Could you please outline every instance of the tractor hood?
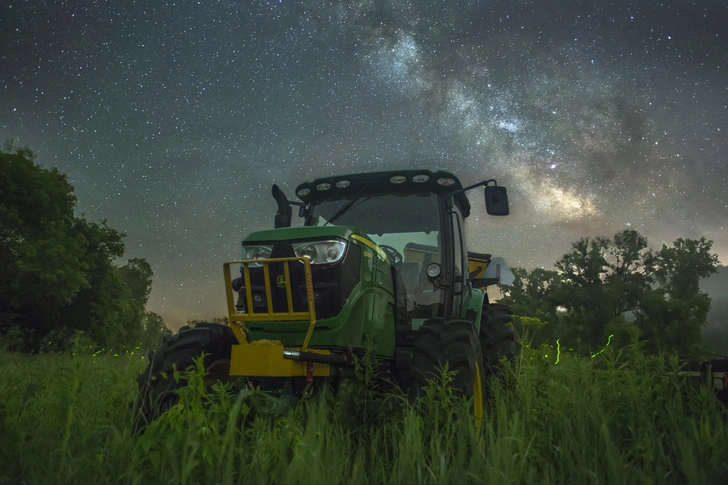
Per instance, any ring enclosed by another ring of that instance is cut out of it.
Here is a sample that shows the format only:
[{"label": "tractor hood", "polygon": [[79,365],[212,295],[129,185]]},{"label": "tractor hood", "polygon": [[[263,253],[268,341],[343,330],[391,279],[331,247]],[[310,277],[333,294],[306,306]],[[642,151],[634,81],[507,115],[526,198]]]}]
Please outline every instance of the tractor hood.
[{"label": "tractor hood", "polygon": [[349,240],[352,235],[355,235],[369,239],[368,236],[356,228],[347,226],[335,226],[305,226],[281,228],[270,230],[266,230],[250,233],[243,241],[243,245],[287,240],[298,240],[317,239],[329,237],[334,237]]}]

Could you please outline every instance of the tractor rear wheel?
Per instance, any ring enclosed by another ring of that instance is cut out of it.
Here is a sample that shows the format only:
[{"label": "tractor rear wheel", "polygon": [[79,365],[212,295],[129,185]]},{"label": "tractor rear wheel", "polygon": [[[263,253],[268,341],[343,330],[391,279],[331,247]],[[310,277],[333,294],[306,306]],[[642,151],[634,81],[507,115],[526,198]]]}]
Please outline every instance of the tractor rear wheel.
[{"label": "tractor rear wheel", "polygon": [[436,379],[441,375],[442,368],[447,364],[449,371],[455,373],[450,385],[455,393],[473,400],[472,408],[474,417],[480,422],[484,414],[485,373],[483,366],[484,361],[478,336],[470,320],[446,320],[442,318],[434,318],[425,322],[416,332],[413,345],[411,393],[415,396],[421,396],[429,380]]},{"label": "tractor rear wheel", "polygon": [[489,374],[498,376],[502,375],[501,359],[505,358],[508,362],[513,362],[518,352],[518,347],[515,337],[515,331],[512,325],[513,312],[509,306],[497,304],[486,304],[483,308],[479,338],[485,361],[486,370]]},{"label": "tractor rear wheel", "polygon": [[139,389],[137,401],[137,415],[136,431],[141,430],[177,402],[177,390],[187,385],[187,381],[183,379],[176,381],[174,377],[174,369],[183,372],[194,364],[194,360],[204,353],[205,379],[206,388],[217,382],[230,380],[229,370],[232,346],[238,342],[231,329],[224,325],[208,323],[200,323],[192,327],[184,327],[176,334],[165,339],[156,352],[150,352],[148,366],[137,378]]}]

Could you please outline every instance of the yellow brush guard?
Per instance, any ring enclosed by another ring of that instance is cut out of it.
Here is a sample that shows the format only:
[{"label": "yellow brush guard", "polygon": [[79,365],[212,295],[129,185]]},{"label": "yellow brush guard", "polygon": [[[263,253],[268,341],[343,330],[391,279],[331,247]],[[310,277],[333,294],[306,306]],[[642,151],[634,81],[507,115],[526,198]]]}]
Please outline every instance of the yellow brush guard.
[{"label": "yellow brush guard", "polygon": [[[232,347],[230,370],[231,375],[269,377],[304,376],[330,376],[330,366],[326,364],[299,362],[283,358],[284,350],[297,350],[304,352],[329,355],[331,351],[312,349],[307,348],[316,323],[313,285],[309,258],[302,257],[228,261],[223,267],[226,289],[229,324],[239,343]],[[309,327],[302,346],[293,348],[285,348],[280,341],[264,340],[248,342],[245,333],[245,321],[289,321],[309,319]],[[304,267],[308,311],[298,312],[294,311],[292,289],[289,266],[290,262],[301,262]],[[282,263],[284,272],[283,281],[279,278],[276,284],[280,287],[286,287],[287,311],[277,312],[273,310],[270,269],[271,263]],[[250,266],[262,266],[267,307],[265,311],[254,311],[251,285]],[[237,311],[235,304],[234,291],[232,287],[231,265],[241,265],[245,290],[246,311]]]}]

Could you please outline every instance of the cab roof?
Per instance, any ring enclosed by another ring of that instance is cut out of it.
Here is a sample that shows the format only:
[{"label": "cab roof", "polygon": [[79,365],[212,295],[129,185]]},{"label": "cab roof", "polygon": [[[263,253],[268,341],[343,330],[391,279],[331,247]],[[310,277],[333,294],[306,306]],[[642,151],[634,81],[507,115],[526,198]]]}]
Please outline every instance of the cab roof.
[{"label": "cab roof", "polygon": [[[296,194],[305,204],[315,204],[320,201],[330,200],[351,199],[363,196],[394,194],[405,195],[425,194],[432,193],[440,195],[455,192],[463,188],[458,178],[450,172],[445,171],[413,170],[398,170],[344,175],[320,178],[300,184],[296,189]],[[464,218],[470,214],[470,204],[464,192],[459,192],[453,196]]]}]

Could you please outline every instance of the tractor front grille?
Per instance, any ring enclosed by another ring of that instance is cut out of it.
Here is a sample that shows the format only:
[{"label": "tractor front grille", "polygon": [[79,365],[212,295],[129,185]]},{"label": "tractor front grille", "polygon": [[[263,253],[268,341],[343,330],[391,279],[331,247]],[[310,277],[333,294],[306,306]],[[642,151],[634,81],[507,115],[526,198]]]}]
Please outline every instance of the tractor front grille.
[{"label": "tractor front grille", "polygon": [[[307,293],[303,263],[296,261],[286,262],[260,261],[268,266],[269,292],[266,291],[265,271],[262,265],[257,267],[249,266],[252,301],[252,312],[246,308],[246,291],[244,277],[236,278],[232,284],[232,288],[239,293],[238,304],[240,309],[253,315],[257,313],[267,313],[270,303],[273,313],[308,312]],[[332,318],[339,314],[353,289],[359,281],[360,273],[361,250],[358,245],[350,244],[342,261],[332,264],[311,265],[311,271],[315,312],[316,319]],[[274,246],[272,259],[288,256],[284,248]],[[290,283],[291,291],[291,302],[293,309],[289,308],[287,287]],[[286,281],[285,264],[288,268],[290,282]],[[270,295],[271,302],[267,301]]]}]

